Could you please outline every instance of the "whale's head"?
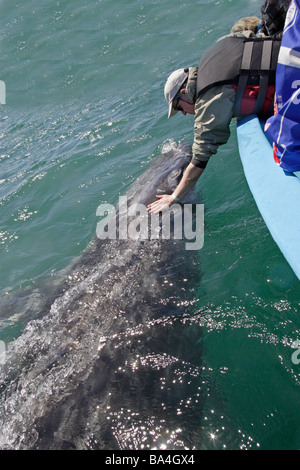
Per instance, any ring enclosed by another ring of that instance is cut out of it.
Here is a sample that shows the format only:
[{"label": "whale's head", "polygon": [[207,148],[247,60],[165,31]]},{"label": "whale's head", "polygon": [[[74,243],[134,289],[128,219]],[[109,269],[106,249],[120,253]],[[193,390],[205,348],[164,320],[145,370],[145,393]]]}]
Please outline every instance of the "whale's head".
[{"label": "whale's head", "polygon": [[139,186],[134,189],[136,190],[137,202],[147,205],[156,200],[156,195],[168,194],[172,194],[179,183],[187,166],[191,160],[191,150],[189,144],[177,144],[173,143],[163,148],[162,153],[141,177],[137,180],[136,184]]}]

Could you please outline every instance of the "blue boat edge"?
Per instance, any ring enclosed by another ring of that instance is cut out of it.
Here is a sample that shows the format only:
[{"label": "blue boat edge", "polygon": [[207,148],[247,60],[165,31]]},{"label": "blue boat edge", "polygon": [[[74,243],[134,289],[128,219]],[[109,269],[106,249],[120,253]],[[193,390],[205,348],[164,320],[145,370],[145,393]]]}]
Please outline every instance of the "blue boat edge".
[{"label": "blue boat edge", "polygon": [[237,127],[237,136],[239,152],[245,175],[248,185],[258,208],[274,240],[297,277],[300,281],[300,251],[299,247],[300,225],[299,209],[300,203],[300,179],[287,174],[277,165],[273,157],[273,149],[263,130],[263,124],[256,115],[250,115],[238,122]]}]

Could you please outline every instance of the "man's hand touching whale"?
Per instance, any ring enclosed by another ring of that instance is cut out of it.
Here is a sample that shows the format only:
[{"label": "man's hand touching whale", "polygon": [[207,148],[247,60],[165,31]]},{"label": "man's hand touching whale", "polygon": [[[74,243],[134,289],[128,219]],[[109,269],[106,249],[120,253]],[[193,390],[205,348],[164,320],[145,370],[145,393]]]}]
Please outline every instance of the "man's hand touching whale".
[{"label": "man's hand touching whale", "polygon": [[154,202],[148,205],[148,211],[152,213],[156,213],[161,212],[167,209],[175,202],[180,202],[184,197],[190,191],[197,181],[201,175],[203,173],[204,169],[197,167],[190,163],[187,167],[179,184],[175,190],[172,195],[157,195],[157,200]]}]

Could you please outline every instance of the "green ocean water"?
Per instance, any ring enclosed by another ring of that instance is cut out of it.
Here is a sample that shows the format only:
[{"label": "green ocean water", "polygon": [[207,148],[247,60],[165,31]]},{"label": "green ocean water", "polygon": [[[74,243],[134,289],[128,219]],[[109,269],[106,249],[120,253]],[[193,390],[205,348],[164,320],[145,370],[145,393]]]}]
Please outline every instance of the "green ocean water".
[{"label": "green ocean water", "polygon": [[[50,284],[85,248],[95,234],[97,221],[96,210],[99,204],[106,202],[113,204],[148,167],[168,140],[193,142],[193,118],[178,116],[169,121],[162,90],[167,76],[172,70],[182,66],[196,65],[202,52],[215,40],[228,32],[235,20],[243,16],[260,14],[261,0],[203,0],[194,2],[129,0],[39,1],[0,0],[0,40],[1,58],[0,79],[6,83],[6,105],[0,105],[0,308],[0,338],[8,347],[33,317],[30,304],[22,305],[22,291]],[[205,399],[201,405],[201,421],[196,424],[192,416],[199,411],[199,401],[187,389],[177,401],[188,410],[185,424],[199,449],[298,449],[300,444],[300,427],[299,390],[300,366],[292,361],[293,342],[300,339],[299,283],[271,237],[258,211],[245,179],[238,153],[234,121],[230,140],[211,160],[197,187],[197,198],[205,206],[205,239],[203,248],[195,254],[202,275],[188,286],[194,297],[193,312],[189,311],[189,341],[181,347],[191,350],[205,371]],[[143,440],[120,439],[115,440],[123,448],[143,448]],[[170,439],[162,448],[179,448],[180,434],[178,440]],[[179,393],[169,382],[169,395]],[[165,426],[176,428],[176,418]],[[127,409],[120,394],[120,408]],[[174,357],[178,351],[174,342]]]}]

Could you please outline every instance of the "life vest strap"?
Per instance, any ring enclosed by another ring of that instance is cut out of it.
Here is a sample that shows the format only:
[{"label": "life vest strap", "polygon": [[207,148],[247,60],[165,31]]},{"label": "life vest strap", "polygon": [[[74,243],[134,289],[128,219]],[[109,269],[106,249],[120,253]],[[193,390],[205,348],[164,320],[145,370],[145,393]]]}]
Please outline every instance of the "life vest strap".
[{"label": "life vest strap", "polygon": [[243,55],[240,72],[241,73],[249,72],[251,66],[254,43],[253,41],[249,42],[248,41],[244,43],[244,48]]},{"label": "life vest strap", "polygon": [[[262,114],[263,109],[268,90],[273,50],[273,46],[274,42],[271,39],[262,41],[262,51],[260,65],[259,69],[255,71],[259,77],[259,90],[254,110],[254,114],[258,115]],[[234,108],[234,116],[241,116],[241,107],[244,94],[246,87],[249,83],[249,76],[253,74],[252,58],[254,42],[259,42],[256,38],[256,41],[245,40],[243,55],[238,83]]]}]

